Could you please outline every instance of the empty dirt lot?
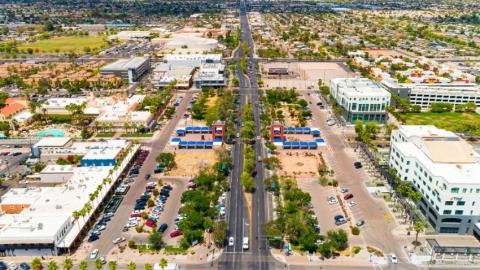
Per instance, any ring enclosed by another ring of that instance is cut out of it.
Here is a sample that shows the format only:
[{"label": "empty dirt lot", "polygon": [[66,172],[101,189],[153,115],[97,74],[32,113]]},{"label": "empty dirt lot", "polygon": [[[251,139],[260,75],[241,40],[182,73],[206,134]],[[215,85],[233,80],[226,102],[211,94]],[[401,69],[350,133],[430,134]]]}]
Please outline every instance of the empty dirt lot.
[{"label": "empty dirt lot", "polygon": [[[342,64],[330,62],[299,62],[287,63],[278,62],[274,63],[261,63],[260,65],[263,76],[262,79],[264,82],[264,88],[284,87],[289,88],[295,88],[300,90],[311,89],[318,89],[318,80],[322,79],[328,86],[331,79],[345,77],[354,77],[355,73],[351,72],[346,64]],[[294,76],[289,76],[289,78],[284,78],[268,76],[266,75],[269,68],[283,68],[287,67],[289,71]]]}]

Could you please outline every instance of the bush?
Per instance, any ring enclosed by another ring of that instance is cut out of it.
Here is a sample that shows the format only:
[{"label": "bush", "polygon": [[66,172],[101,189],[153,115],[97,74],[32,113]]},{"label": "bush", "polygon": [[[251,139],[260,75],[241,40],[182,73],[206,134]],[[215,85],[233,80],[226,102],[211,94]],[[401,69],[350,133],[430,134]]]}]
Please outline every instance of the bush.
[{"label": "bush", "polygon": [[358,254],[361,250],[362,248],[358,246],[354,246],[353,248],[353,252],[356,254]]},{"label": "bush", "polygon": [[137,232],[138,233],[142,233],[143,231],[143,226],[141,225],[137,225],[135,228],[135,229]]},{"label": "bush", "polygon": [[155,196],[153,197],[158,197],[159,193],[158,189],[153,189],[152,194]]},{"label": "bush", "polygon": [[150,198],[147,202],[147,206],[150,208],[154,206],[155,204],[155,202],[151,199]]},{"label": "bush", "polygon": [[332,186],[334,187],[338,187],[338,181],[336,180],[332,180]]},{"label": "bush", "polygon": [[136,249],[136,245],[135,241],[131,240],[129,240],[128,243],[128,247],[131,249]]},{"label": "bush", "polygon": [[351,231],[353,235],[359,235],[360,233],[360,229],[357,227],[355,226],[351,228]]}]

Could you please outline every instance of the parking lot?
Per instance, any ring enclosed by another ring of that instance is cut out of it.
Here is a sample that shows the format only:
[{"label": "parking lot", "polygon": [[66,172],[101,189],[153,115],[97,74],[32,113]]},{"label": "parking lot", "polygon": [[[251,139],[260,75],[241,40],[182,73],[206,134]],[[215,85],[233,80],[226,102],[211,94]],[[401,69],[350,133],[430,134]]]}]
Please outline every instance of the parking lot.
[{"label": "parking lot", "polygon": [[16,147],[14,146],[10,147],[5,145],[0,148],[0,176],[4,177],[9,175],[12,176],[16,174],[26,175],[29,170],[25,165],[21,165],[22,161],[26,161],[31,151],[29,147]]},{"label": "parking lot", "polygon": [[[338,180],[339,185],[335,192],[331,186],[322,187],[318,180],[310,183],[302,183],[302,189],[309,191],[312,196],[312,203],[317,216],[322,217],[319,221],[323,232],[329,229],[338,228],[343,228],[350,233],[349,225],[355,226],[358,221],[364,220],[366,222],[360,228],[360,236],[349,235],[351,244],[361,244],[374,246],[381,249],[385,252],[398,252],[397,242],[391,234],[392,230],[397,226],[394,220],[391,219],[390,213],[382,200],[373,198],[368,192],[364,183],[368,178],[366,172],[361,168],[355,166],[356,158],[354,150],[347,145],[342,134],[342,129],[336,125],[327,125],[327,120],[330,116],[329,112],[314,105],[310,105],[313,115],[313,122],[314,126],[319,127],[322,135],[328,143],[324,156],[329,167],[335,171],[334,179]],[[350,207],[347,203],[343,208],[343,212],[340,204],[328,205],[328,196],[334,196],[338,195],[342,201],[355,201],[357,205]],[[335,225],[335,215],[344,215],[348,222],[339,226]],[[321,100],[315,95],[304,95],[303,97],[312,104],[316,104]],[[340,188],[348,188],[348,193],[352,194],[353,198],[346,200],[342,199],[346,194],[340,192]]]},{"label": "parking lot", "polygon": [[135,55],[138,53],[144,54],[148,54],[152,52],[152,51],[159,46],[152,44],[148,42],[140,42],[130,41],[130,42],[114,46],[110,48],[106,49],[101,52],[100,53],[101,56],[110,57],[130,57],[131,55]]},{"label": "parking lot", "polygon": [[[167,135],[172,133],[178,121],[185,111],[192,94],[187,94],[177,108],[176,112],[172,119],[163,128],[161,132],[154,137],[149,145],[154,147],[150,149],[146,148],[143,150],[151,151],[144,157],[140,157],[132,163],[134,163],[122,181],[123,184],[129,185],[128,191],[116,190],[120,192],[125,192],[123,199],[118,209],[106,224],[106,229],[100,232],[99,239],[88,243],[88,235],[83,244],[82,248],[89,252],[99,249],[98,257],[106,256],[115,251],[114,247],[118,246],[112,241],[120,237],[125,237],[126,243],[129,239],[141,243],[146,241],[149,234],[139,235],[133,227],[126,231],[122,231],[131,217],[132,212],[137,205],[137,201],[145,192],[146,187],[149,182],[155,182],[154,171],[157,166],[155,159],[158,154],[162,151],[167,144],[169,139]],[[180,201],[181,187],[177,188],[177,183],[173,183],[170,197],[176,200],[167,200],[163,212],[159,217],[157,224],[167,223],[170,230],[174,225],[174,221],[180,206]],[[164,241],[168,241],[168,237],[165,237]],[[101,221],[101,216],[97,223]],[[166,234],[170,233],[167,229]],[[168,178],[165,182],[169,182]],[[136,167],[134,165],[141,165]]]}]

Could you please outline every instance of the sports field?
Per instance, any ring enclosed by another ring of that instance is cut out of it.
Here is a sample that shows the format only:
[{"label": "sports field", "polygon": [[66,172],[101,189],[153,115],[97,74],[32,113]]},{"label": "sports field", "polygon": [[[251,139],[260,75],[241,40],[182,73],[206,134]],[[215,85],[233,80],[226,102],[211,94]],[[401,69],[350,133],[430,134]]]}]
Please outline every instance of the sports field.
[{"label": "sports field", "polygon": [[93,50],[97,48],[100,48],[106,44],[104,37],[98,36],[69,36],[67,37],[56,37],[37,41],[33,43],[24,45],[17,48],[20,50],[26,50],[29,48],[33,49],[33,53],[39,54],[52,53],[66,53],[72,51],[78,54],[84,53],[84,48],[88,47]]}]

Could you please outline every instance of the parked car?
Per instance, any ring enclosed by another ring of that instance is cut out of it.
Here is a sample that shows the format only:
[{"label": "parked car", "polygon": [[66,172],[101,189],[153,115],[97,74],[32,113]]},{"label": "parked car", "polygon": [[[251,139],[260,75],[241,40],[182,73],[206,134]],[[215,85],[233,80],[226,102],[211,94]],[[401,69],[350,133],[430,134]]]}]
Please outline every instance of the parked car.
[{"label": "parked car", "polygon": [[124,237],[117,237],[117,238],[113,240],[113,244],[116,244],[126,241],[126,238]]},{"label": "parked car", "polygon": [[229,237],[228,246],[234,246],[234,237],[230,236],[232,237]]},{"label": "parked car", "polygon": [[163,233],[167,230],[168,226],[166,223],[161,224],[158,228],[158,232]]},{"label": "parked car", "polygon": [[90,259],[95,259],[98,255],[99,251],[98,249],[94,249],[90,254]]},{"label": "parked car", "polygon": [[359,227],[363,226],[365,223],[366,222],[362,219],[363,220],[360,220],[356,222],[356,226]]},{"label": "parked car", "polygon": [[13,262],[9,264],[9,269],[12,270],[18,270],[18,267],[16,263]]},{"label": "parked car", "polygon": [[354,162],[354,167],[357,169],[359,169],[363,167],[362,163],[358,161],[356,162]]},{"label": "parked car", "polygon": [[355,201],[351,200],[350,202],[349,200],[348,206],[352,208],[356,206],[357,204]]},{"label": "parked car", "polygon": [[337,215],[333,218],[335,219],[335,223],[336,225],[340,225],[346,223],[346,221],[343,215]]},{"label": "parked car", "polygon": [[170,233],[170,237],[174,238],[175,237],[182,235],[181,231],[179,230],[175,230]]},{"label": "parked car", "polygon": [[0,270],[7,270],[7,266],[4,262],[0,261]]},{"label": "parked car", "polygon": [[342,193],[347,193],[349,191],[348,188],[341,188],[340,191]]},{"label": "parked car", "polygon": [[328,202],[330,205],[337,204],[338,202],[338,201],[335,196],[332,196],[328,197]]},{"label": "parked car", "polygon": [[152,174],[146,174],[145,176],[145,180],[146,180],[150,179],[151,175]]},{"label": "parked car", "polygon": [[20,268],[23,270],[30,270],[31,268],[29,264],[24,262],[20,263]]},{"label": "parked car", "polygon": [[344,196],[344,200],[348,200],[353,198],[354,197],[352,193],[348,193]]},{"label": "parked car", "polygon": [[390,256],[390,260],[393,264],[397,264],[398,262],[397,256],[396,255],[392,253]]}]

